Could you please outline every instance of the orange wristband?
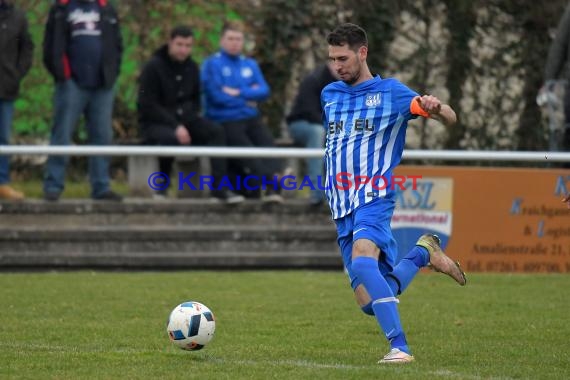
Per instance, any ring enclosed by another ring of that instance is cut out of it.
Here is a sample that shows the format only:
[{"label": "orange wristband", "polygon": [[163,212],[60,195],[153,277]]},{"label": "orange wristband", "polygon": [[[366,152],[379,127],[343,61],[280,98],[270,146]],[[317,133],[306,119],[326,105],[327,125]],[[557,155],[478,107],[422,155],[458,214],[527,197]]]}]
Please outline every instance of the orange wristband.
[{"label": "orange wristband", "polygon": [[416,115],[426,117],[424,118],[428,118],[430,117],[429,113],[422,108],[420,104],[420,98],[421,97],[417,96],[412,99],[412,101],[410,105],[410,111],[412,115]]}]

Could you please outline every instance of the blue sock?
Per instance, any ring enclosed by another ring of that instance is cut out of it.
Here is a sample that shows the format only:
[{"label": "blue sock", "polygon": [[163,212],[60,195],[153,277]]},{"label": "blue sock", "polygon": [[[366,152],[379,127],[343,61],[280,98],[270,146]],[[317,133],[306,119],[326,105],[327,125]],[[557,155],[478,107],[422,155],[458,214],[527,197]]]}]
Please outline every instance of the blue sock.
[{"label": "blue sock", "polygon": [[352,263],[352,270],[366,289],[372,300],[372,309],[379,325],[390,343],[391,348],[397,348],[409,354],[410,352],[401,324],[397,307],[397,300],[385,279],[380,273],[377,260],[370,257],[356,257]]},{"label": "blue sock", "polygon": [[370,301],[370,302],[363,306],[361,306],[361,310],[366,314],[372,316],[374,316],[374,312],[372,308],[372,301]]},{"label": "blue sock", "polygon": [[386,279],[394,294],[398,295],[404,292],[415,276],[421,268],[426,266],[429,262],[429,253],[426,248],[419,246],[415,246],[396,266],[391,273],[386,275]]}]

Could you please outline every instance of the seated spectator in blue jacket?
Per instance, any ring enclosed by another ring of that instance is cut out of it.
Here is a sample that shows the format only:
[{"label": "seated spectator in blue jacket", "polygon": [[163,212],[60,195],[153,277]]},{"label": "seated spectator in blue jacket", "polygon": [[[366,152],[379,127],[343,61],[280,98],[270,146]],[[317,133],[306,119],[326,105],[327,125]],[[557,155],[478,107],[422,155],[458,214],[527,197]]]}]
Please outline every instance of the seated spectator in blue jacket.
[{"label": "seated spectator in blue jacket", "polygon": [[[183,146],[190,145],[225,146],[225,136],[223,127],[200,117],[200,82],[198,66],[190,56],[193,44],[193,30],[187,26],[177,26],[171,32],[169,42],[158,49],[145,66],[139,79],[140,85],[137,102],[139,121],[142,134],[147,143],[159,145]],[[242,196],[234,193],[225,186],[219,186],[223,176],[227,174],[226,158],[211,159],[213,180],[211,195],[228,203],[238,203],[244,200]],[[160,157],[159,161],[160,171],[170,176],[174,157]],[[168,188],[164,188],[156,195],[165,196]]]},{"label": "seated spectator in blue jacket", "polygon": [[[228,146],[257,147],[274,147],[273,138],[268,128],[262,122],[258,108],[258,103],[268,98],[270,94],[270,89],[256,61],[243,55],[244,39],[244,31],[243,24],[237,21],[232,21],[224,23],[220,43],[221,47],[220,51],[206,59],[203,63],[201,73],[205,97],[205,116],[209,119],[219,123],[224,127]],[[271,179],[282,170],[282,161],[275,159],[231,159],[232,163],[237,165],[244,174]],[[283,201],[273,186],[268,186],[264,201]]]},{"label": "seated spectator in blue jacket", "polygon": [[[322,119],[322,111],[320,97],[323,88],[330,83],[338,80],[334,73],[330,68],[328,64],[322,64],[312,71],[303,79],[301,83],[291,111],[286,119],[289,127],[290,134],[296,145],[300,145],[308,148],[323,148],[324,144],[325,131]],[[324,180],[322,179],[323,165],[323,160],[320,158],[311,158],[305,160],[308,174],[311,181],[315,188],[311,193],[309,199],[311,205],[318,206],[322,204],[324,200],[324,192],[319,190],[318,183],[319,176],[321,176],[321,185],[324,186]]]}]

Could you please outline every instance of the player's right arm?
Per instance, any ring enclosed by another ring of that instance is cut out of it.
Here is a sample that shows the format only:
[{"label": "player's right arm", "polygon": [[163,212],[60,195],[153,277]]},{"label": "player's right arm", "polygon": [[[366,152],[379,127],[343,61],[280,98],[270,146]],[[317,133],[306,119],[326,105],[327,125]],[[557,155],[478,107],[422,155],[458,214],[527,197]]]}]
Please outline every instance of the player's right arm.
[{"label": "player's right arm", "polygon": [[453,126],[457,121],[457,116],[452,108],[433,95],[425,95],[421,96],[416,92],[395,79],[387,79],[386,82],[392,92],[392,99],[394,99],[397,107],[402,115],[408,120],[416,118],[418,116],[434,119],[447,126]]}]

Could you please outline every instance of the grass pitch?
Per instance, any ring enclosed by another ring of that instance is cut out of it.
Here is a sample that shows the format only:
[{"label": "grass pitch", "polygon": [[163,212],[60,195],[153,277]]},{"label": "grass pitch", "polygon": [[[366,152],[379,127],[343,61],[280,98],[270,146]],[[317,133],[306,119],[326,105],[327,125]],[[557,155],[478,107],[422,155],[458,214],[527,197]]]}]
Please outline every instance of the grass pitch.
[{"label": "grass pitch", "polygon": [[[361,313],[355,303],[344,274],[334,272],[289,271],[231,272],[85,272],[0,274],[0,378],[69,379],[87,378],[148,379],[190,378],[211,379],[361,379],[378,378],[423,379],[443,378],[456,379],[546,379],[570,378],[570,308],[569,303],[570,275],[513,275],[501,274],[471,275],[469,284],[462,289],[445,276],[420,274],[402,297],[399,306],[404,327],[417,362],[408,365],[382,366],[375,362],[389,350],[373,319]],[[203,351],[186,352],[174,347],[167,338],[165,326],[170,309],[185,300],[199,301],[211,308],[216,317],[216,336]]]}]

